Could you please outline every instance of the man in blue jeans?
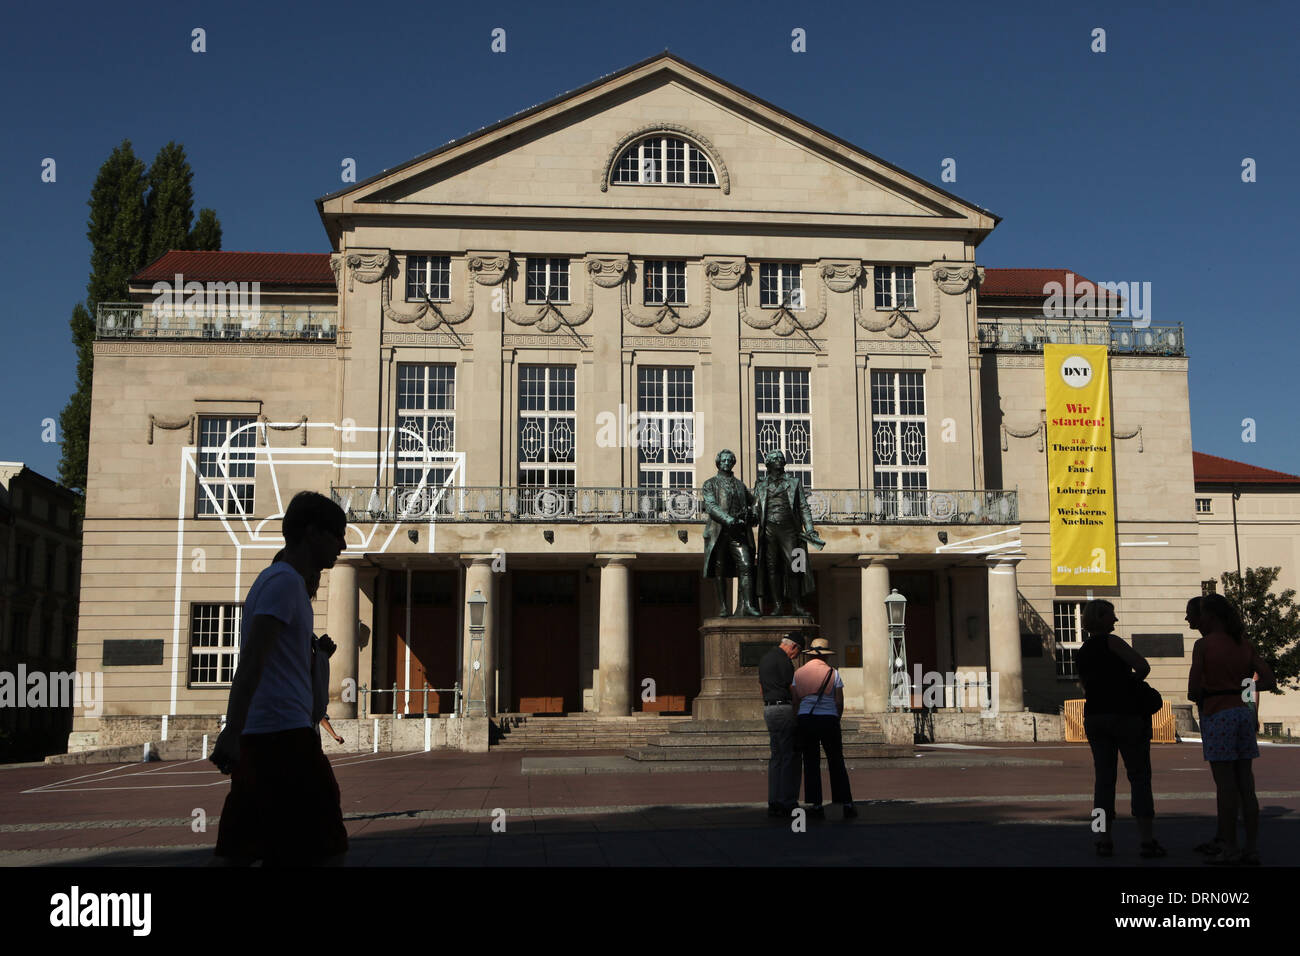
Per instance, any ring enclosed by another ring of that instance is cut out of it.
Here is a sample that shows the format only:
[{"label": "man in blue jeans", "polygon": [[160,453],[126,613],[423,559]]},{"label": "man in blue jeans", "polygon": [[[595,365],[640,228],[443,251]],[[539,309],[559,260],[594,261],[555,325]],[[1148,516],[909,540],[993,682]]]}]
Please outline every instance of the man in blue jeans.
[{"label": "man in blue jeans", "polygon": [[762,658],[759,665],[759,676],[764,704],[764,718],[769,732],[771,753],[768,776],[769,793],[768,814],[774,817],[787,816],[798,804],[800,767],[795,741],[795,719],[791,688],[794,672],[793,660],[799,655],[802,645],[801,636],[788,632],[781,642]]}]

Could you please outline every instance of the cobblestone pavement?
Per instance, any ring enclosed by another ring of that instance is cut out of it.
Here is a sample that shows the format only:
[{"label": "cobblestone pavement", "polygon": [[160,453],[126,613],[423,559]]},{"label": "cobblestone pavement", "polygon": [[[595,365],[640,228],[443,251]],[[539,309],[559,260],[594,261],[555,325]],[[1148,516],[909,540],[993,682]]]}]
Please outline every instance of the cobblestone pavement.
[{"label": "cobblestone pavement", "polygon": [[[349,866],[655,866],[810,864],[864,866],[1036,866],[1175,867],[1201,864],[1191,847],[1212,835],[1215,793],[1198,744],[1153,745],[1158,837],[1171,851],[1163,860],[1141,860],[1121,772],[1115,857],[1105,861],[1092,854],[1090,829],[1092,767],[1087,745],[1007,745],[987,748],[925,749],[911,761],[861,761],[850,774],[860,818],[846,822],[837,806],[796,833],[790,821],[767,818],[765,775],[752,771],[617,772],[613,755],[497,752],[479,756],[447,752],[337,756],[333,761],[351,843]],[[0,866],[202,866],[209,861],[229,780],[204,761],[112,765],[104,768],[23,766],[0,769]],[[1300,747],[1264,746],[1254,768],[1263,817],[1261,855],[1264,865],[1300,864]],[[202,817],[207,830],[194,832]]]}]

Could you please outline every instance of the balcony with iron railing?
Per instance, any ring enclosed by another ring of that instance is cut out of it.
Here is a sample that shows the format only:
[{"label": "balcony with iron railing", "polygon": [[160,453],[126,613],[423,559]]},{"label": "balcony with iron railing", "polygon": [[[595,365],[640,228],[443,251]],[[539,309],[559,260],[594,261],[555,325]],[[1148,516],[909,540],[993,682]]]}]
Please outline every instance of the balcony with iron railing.
[{"label": "balcony with iron railing", "polygon": [[244,309],[176,306],[160,307],[152,303],[101,303],[98,307],[96,322],[96,339],[142,339],[334,341],[338,333],[338,308],[326,305],[260,305],[256,308]]},{"label": "balcony with iron railing", "polygon": [[[702,523],[705,519],[701,489],[529,487],[334,486],[332,499],[346,511],[349,522],[619,523]],[[1017,492],[1004,490],[813,489],[806,493],[815,525],[907,524],[982,525],[1010,524],[1019,521]]]},{"label": "balcony with iron railing", "polygon": [[1041,352],[1046,344],[1104,345],[1114,354],[1181,356],[1186,355],[1182,324],[1140,327],[1126,321],[1118,321],[1046,318],[1041,317],[980,319],[978,325],[978,343],[982,350],[1010,352]]}]

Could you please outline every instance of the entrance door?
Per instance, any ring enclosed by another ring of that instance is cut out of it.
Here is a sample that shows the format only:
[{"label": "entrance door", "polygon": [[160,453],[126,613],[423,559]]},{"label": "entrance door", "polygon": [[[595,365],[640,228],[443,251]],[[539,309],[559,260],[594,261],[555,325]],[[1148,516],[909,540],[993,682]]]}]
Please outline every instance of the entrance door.
[{"label": "entrance door", "polygon": [[[411,575],[412,589],[410,633],[406,633],[406,571],[393,572],[389,613],[393,636],[390,646],[389,671],[397,687],[407,689],[397,694],[396,713],[418,715],[425,713],[426,700],[429,714],[453,713],[454,701],[453,686],[457,680],[459,657],[455,572],[413,571]],[[441,692],[430,690],[426,695],[422,690],[426,685],[431,688],[443,688]]]},{"label": "entrance door", "polygon": [[918,709],[922,707],[924,684],[916,685],[915,674],[919,663],[922,675],[938,669],[934,577],[931,571],[890,571],[890,585],[907,599],[904,642],[906,647],[908,681],[912,688],[912,708]]},{"label": "entrance door", "polygon": [[[699,597],[700,575],[695,572],[639,572],[635,573],[634,645],[635,667],[633,686],[636,701],[642,711],[664,713],[690,713],[692,699],[699,693],[701,676],[699,626]],[[654,681],[655,701],[643,700],[644,680],[648,678]]]},{"label": "entrance door", "polygon": [[562,714],[580,711],[579,677],[579,618],[577,573],[518,571],[512,576],[512,695],[514,712],[526,714]]}]

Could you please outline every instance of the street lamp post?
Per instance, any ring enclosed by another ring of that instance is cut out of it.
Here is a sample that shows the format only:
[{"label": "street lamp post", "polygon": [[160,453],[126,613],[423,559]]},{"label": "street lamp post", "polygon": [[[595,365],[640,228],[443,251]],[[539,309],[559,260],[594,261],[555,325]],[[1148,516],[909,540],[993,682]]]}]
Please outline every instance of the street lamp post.
[{"label": "street lamp post", "polygon": [[888,617],[890,650],[890,711],[907,710],[911,702],[910,688],[907,671],[906,651],[904,639],[905,625],[906,599],[895,587],[884,601]]},{"label": "street lamp post", "polygon": [[477,587],[468,599],[470,639],[470,663],[465,702],[465,716],[486,716],[486,687],[482,661],[483,651],[485,609],[488,602]]}]

